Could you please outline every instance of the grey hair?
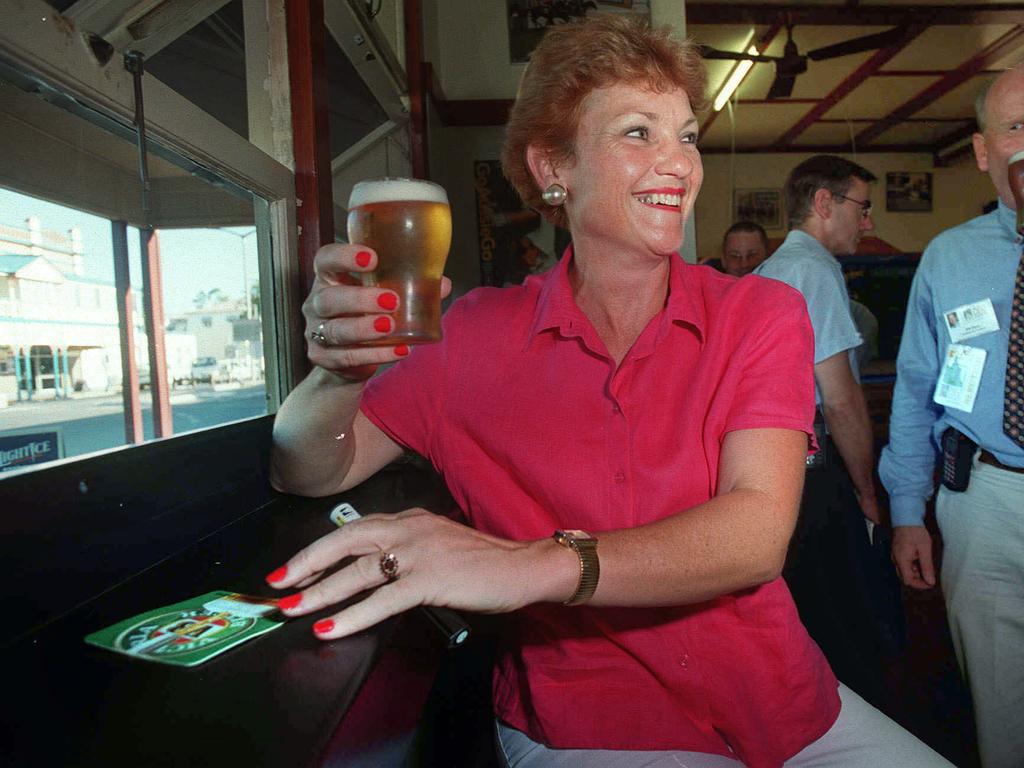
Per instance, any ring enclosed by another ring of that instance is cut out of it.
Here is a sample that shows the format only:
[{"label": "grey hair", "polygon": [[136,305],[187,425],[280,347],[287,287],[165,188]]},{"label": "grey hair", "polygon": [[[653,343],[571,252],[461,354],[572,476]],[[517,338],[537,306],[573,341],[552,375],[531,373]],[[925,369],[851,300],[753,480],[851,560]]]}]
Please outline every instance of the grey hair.
[{"label": "grey hair", "polygon": [[985,83],[979,91],[974,100],[974,107],[978,129],[979,132],[985,132],[987,120],[986,109],[986,103],[987,97],[997,77],[991,77]]},{"label": "grey hair", "polygon": [[978,129],[979,132],[984,132],[987,126],[987,121],[986,100],[993,85],[1003,73],[1016,69],[1020,70],[1024,73],[1024,60],[1011,66],[995,77],[989,78],[979,91],[974,100],[974,107]]}]

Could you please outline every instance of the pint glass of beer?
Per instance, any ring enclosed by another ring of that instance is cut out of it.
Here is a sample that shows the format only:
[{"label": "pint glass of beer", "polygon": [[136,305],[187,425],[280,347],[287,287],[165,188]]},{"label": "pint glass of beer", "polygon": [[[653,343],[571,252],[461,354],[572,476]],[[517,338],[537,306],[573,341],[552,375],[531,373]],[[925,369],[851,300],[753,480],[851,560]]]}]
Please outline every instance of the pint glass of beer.
[{"label": "pint glass of beer", "polygon": [[1024,151],[1020,151],[1010,157],[1008,163],[1008,182],[1017,207],[1016,225],[1018,234],[1024,235]]},{"label": "pint glass of beer", "polygon": [[451,241],[451,214],[445,189],[431,182],[411,179],[383,178],[357,182],[350,196],[347,230],[350,243],[372,246],[379,257],[375,271],[363,275],[363,284],[394,290],[399,296],[399,307],[392,315],[394,326],[391,333],[365,344],[380,346],[404,343],[416,344],[437,341],[441,338],[440,284]]}]

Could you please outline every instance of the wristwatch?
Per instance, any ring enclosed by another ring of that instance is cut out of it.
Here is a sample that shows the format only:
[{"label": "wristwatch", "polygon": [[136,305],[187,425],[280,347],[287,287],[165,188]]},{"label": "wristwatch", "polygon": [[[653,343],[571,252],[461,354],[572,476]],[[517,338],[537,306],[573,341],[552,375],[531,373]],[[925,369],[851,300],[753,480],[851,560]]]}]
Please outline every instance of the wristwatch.
[{"label": "wristwatch", "polygon": [[574,550],[579,557],[580,565],[580,575],[577,587],[571,598],[563,604],[567,605],[577,605],[587,602],[594,594],[598,584],[600,569],[597,548],[598,539],[581,530],[556,530],[553,535],[554,540],[561,545]]}]

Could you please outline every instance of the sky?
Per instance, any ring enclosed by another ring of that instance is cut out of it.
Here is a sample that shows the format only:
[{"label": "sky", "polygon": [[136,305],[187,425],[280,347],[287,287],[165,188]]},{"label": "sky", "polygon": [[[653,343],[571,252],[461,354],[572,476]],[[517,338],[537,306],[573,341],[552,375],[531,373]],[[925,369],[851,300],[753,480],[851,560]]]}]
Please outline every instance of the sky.
[{"label": "sky", "polygon": [[[242,298],[245,280],[251,285],[258,281],[257,240],[253,226],[221,229],[203,229],[161,230],[159,236],[165,303],[165,315],[169,317],[195,308],[194,298],[199,292],[219,288],[227,298]],[[25,220],[33,215],[39,218],[42,229],[64,233],[76,225],[81,231],[84,256],[84,278],[114,284],[110,221],[106,219],[0,188],[0,224],[27,229]],[[133,288],[139,290],[142,284],[137,230],[131,227],[128,240]],[[243,272],[243,248],[245,256]]]}]

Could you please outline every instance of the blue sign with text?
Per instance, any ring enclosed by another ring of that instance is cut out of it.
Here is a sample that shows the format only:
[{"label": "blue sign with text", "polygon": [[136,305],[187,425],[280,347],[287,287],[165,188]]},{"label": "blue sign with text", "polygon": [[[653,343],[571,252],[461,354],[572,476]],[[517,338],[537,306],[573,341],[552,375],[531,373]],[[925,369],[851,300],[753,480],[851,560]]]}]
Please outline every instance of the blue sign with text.
[{"label": "blue sign with text", "polygon": [[0,435],[0,472],[12,470],[33,464],[41,463],[58,459],[62,457],[62,444],[60,431],[25,432],[17,434]]}]

